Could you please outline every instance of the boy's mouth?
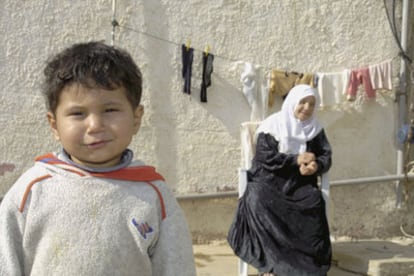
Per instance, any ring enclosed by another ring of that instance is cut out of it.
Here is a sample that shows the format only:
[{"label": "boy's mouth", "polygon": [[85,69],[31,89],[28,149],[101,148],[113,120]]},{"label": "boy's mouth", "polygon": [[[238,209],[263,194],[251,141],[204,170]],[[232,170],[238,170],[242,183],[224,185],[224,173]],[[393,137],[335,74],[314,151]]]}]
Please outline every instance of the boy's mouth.
[{"label": "boy's mouth", "polygon": [[97,141],[90,143],[87,144],[87,147],[93,149],[99,148],[104,146],[107,142],[108,141],[100,140],[102,141]]}]

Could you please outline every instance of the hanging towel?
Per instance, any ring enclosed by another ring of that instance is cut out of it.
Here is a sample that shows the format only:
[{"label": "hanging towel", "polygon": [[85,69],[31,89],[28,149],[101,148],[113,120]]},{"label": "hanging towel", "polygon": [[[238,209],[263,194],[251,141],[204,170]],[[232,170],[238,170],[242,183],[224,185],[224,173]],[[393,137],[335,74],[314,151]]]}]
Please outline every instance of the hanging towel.
[{"label": "hanging towel", "polygon": [[299,74],[299,75],[295,82],[295,85],[301,84],[305,84],[309,85],[313,88],[317,87],[316,86],[316,84],[314,82],[314,74],[309,73],[305,73],[303,74]]},{"label": "hanging towel", "polygon": [[182,76],[184,80],[184,83],[183,92],[187,94],[191,94],[191,79],[192,71],[193,55],[194,49],[192,48],[188,48],[186,45],[182,44]]},{"label": "hanging towel", "polygon": [[347,92],[347,99],[350,101],[355,101],[359,86],[362,85],[364,86],[365,94],[368,98],[374,98],[376,97],[376,93],[374,89],[372,88],[369,70],[368,67],[362,67],[364,68],[360,68],[351,70],[349,86]]},{"label": "hanging towel", "polygon": [[372,87],[374,90],[379,89],[383,89],[392,90],[392,61],[391,59],[381,63],[373,65],[368,66],[369,70],[370,78]]},{"label": "hanging towel", "polygon": [[213,71],[213,65],[214,55],[204,52],[203,53],[203,59],[202,57],[203,63],[203,67],[202,78],[201,89],[200,98],[201,102],[207,102],[207,87],[211,86],[211,75]]},{"label": "hanging towel", "polygon": [[274,102],[274,96],[275,94],[282,97],[286,96],[286,95],[295,84],[296,81],[300,74],[295,72],[290,72],[274,69],[271,73],[269,91],[268,99],[268,103],[269,107],[273,106]]},{"label": "hanging towel", "polygon": [[341,72],[329,73],[318,73],[318,92],[321,100],[320,105],[322,107],[336,105],[341,103],[345,101],[346,99],[345,95],[348,87],[349,82],[350,70],[346,69]]}]

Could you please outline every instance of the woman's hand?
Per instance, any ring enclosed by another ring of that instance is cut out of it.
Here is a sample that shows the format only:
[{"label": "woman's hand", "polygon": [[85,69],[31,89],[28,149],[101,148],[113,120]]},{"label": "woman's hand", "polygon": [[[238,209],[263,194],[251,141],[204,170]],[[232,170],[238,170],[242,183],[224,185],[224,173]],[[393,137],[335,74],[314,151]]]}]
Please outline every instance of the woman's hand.
[{"label": "woman's hand", "polygon": [[317,172],[318,167],[317,163],[315,161],[311,161],[311,162],[307,164],[303,163],[301,164],[299,169],[301,174],[305,176],[312,175]]},{"label": "woman's hand", "polygon": [[311,152],[306,152],[299,154],[297,158],[297,162],[300,167],[303,164],[307,165],[313,161],[315,161],[315,155]]}]

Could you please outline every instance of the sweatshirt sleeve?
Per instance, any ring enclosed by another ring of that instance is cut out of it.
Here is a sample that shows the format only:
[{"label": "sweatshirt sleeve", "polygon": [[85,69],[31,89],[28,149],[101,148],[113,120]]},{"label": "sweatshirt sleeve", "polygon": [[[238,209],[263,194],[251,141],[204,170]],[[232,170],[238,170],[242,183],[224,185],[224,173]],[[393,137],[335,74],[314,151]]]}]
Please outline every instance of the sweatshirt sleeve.
[{"label": "sweatshirt sleeve", "polygon": [[195,276],[196,275],[191,236],[184,214],[173,195],[169,192],[165,193],[165,190],[163,193],[167,215],[165,219],[161,221],[160,231],[158,240],[153,249],[153,252],[151,257],[152,263],[153,275],[167,276],[170,275]]},{"label": "sweatshirt sleeve", "polygon": [[23,261],[22,238],[24,220],[22,215],[19,211],[17,205],[10,199],[10,195],[6,195],[6,196],[0,205],[0,275],[18,276],[23,275]]}]

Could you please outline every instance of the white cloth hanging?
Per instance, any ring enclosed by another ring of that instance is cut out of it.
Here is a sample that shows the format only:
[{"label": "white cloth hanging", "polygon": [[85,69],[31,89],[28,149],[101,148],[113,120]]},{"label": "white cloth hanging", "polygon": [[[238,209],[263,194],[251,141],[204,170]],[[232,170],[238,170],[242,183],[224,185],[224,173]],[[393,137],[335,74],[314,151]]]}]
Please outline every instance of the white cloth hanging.
[{"label": "white cloth hanging", "polygon": [[380,63],[368,66],[372,88],[375,90],[378,89],[383,89],[392,90],[392,60],[390,59]]},{"label": "white cloth hanging", "polygon": [[246,62],[240,79],[243,87],[242,91],[248,102],[251,108],[250,121],[258,121],[262,120],[266,117],[267,111],[267,99],[268,95],[266,86],[263,82],[262,70],[257,66]]},{"label": "white cloth hanging", "polygon": [[341,72],[329,73],[318,73],[318,91],[320,99],[320,105],[321,107],[337,105],[346,101],[346,91],[348,87],[350,75],[350,69],[346,69]]}]

